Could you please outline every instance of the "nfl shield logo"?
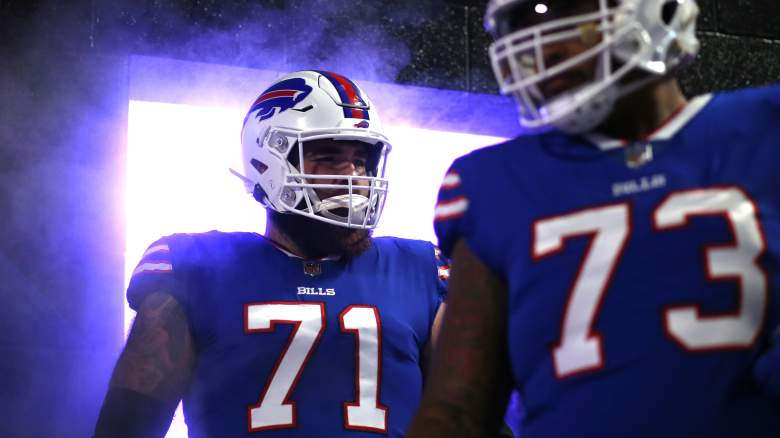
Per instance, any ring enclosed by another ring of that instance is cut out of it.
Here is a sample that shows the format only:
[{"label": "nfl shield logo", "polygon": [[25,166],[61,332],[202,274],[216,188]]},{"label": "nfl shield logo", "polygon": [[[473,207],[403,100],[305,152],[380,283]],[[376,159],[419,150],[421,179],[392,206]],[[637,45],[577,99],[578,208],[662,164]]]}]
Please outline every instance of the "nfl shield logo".
[{"label": "nfl shield logo", "polygon": [[321,263],[314,261],[304,261],[303,264],[303,270],[306,275],[313,277],[319,276],[322,272]]},{"label": "nfl shield logo", "polygon": [[653,149],[651,144],[647,143],[632,143],[624,146],[624,152],[626,165],[630,168],[639,168],[653,160]]}]

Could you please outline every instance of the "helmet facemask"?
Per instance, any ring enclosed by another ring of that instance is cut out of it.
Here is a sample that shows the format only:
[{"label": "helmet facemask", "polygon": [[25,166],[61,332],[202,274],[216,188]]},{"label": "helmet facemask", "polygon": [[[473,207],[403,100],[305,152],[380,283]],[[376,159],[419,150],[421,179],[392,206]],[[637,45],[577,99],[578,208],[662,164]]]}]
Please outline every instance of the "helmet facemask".
[{"label": "helmet facemask", "polygon": [[[497,37],[489,50],[493,68],[502,93],[513,95],[517,103],[521,124],[531,128],[553,125],[567,132],[579,133],[592,130],[608,117],[616,100],[679,66],[699,48],[693,30],[698,9],[692,0],[593,0],[592,4],[562,0],[539,2],[494,0],[489,7],[485,26]],[[663,2],[674,2],[677,6],[670,16],[664,16]],[[648,74],[626,76],[637,68]],[[579,48],[573,53],[567,53],[570,47]]]},{"label": "helmet facemask", "polygon": [[[278,151],[280,158],[284,158],[285,166],[282,186],[277,198],[267,200],[278,212],[298,214],[331,224],[351,228],[372,229],[376,227],[383,208],[387,191],[388,181],[384,178],[387,154],[391,148],[382,134],[368,132],[362,129],[326,129],[295,132],[291,130],[271,128],[268,132],[263,143]],[[307,145],[323,140],[338,141],[357,141],[365,145],[367,151],[366,164],[366,175],[323,174],[305,173],[307,161],[312,159],[307,151]]]}]

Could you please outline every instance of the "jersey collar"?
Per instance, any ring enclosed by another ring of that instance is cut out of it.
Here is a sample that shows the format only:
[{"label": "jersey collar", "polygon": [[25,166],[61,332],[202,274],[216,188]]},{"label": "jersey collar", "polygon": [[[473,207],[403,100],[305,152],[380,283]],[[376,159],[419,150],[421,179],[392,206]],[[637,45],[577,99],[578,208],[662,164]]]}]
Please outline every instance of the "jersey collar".
[{"label": "jersey collar", "polygon": [[288,257],[297,259],[317,262],[330,261],[336,261],[341,259],[341,256],[337,255],[322,257],[324,258],[312,259],[305,259],[291,252],[275,242],[271,239],[264,236],[260,236],[264,239],[277,249]]},{"label": "jersey collar", "polygon": [[[683,107],[664,122],[654,131],[643,139],[647,141],[662,141],[671,139],[676,134],[697,114],[709,103],[713,96],[712,94],[705,94],[692,99]],[[597,146],[600,150],[605,151],[622,147],[630,142],[624,139],[617,139],[598,133],[590,133],[583,135],[589,142]]]}]

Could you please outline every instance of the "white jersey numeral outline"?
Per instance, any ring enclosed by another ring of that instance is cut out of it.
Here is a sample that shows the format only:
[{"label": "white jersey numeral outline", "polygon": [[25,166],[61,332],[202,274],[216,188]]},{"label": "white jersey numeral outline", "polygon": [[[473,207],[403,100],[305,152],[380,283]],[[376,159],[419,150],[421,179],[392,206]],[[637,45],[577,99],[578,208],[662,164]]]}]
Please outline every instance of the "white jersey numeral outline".
[{"label": "white jersey numeral outline", "polygon": [[[653,223],[656,232],[662,232],[687,226],[689,217],[707,215],[724,216],[732,231],[735,244],[704,247],[708,280],[738,280],[740,298],[738,309],[732,313],[702,316],[698,305],[680,305],[667,307],[663,314],[666,333],[686,351],[709,351],[750,348],[762,330],[768,298],[766,273],[757,262],[767,247],[755,204],[740,188],[732,187],[681,191],[671,194],[654,210]],[[566,239],[586,235],[592,236],[570,291],[561,325],[561,339],[553,350],[553,361],[557,378],[564,378],[601,369],[604,365],[602,338],[593,328],[611,278],[622,254],[631,231],[631,211],[627,202],[569,213],[535,221],[532,254],[535,261],[555,254],[562,250]]]},{"label": "white jersey numeral outline", "polygon": [[608,206],[589,209],[537,221],[534,226],[534,238],[533,255],[535,260],[550,256],[562,250],[566,239],[586,235],[591,236],[591,241],[569,292],[561,330],[561,341],[553,348],[553,361],[557,378],[563,378],[599,369],[603,366],[603,352],[602,338],[592,327],[602,304],[606,290],[630,233],[630,209],[627,203]]},{"label": "white jersey numeral outline", "polygon": [[275,331],[275,324],[293,324],[294,328],[271,373],[257,404],[248,408],[249,431],[254,432],[282,428],[297,427],[297,409],[296,402],[289,399],[301,374],[324,330],[325,324],[325,310],[324,303],[304,303],[270,302],[245,305],[245,334]]},{"label": "white jersey numeral outline", "polygon": [[383,433],[387,433],[387,419],[388,409],[379,403],[379,389],[381,385],[381,364],[382,360],[381,335],[381,324],[378,311],[375,306],[351,305],[340,314],[340,323],[341,331],[347,333],[354,333],[355,339],[356,363],[356,396],[355,401],[343,403],[343,409],[346,429],[360,430]]},{"label": "white jersey numeral outline", "polygon": [[[245,306],[245,332],[249,334],[275,331],[275,324],[293,324],[294,328],[271,373],[257,404],[248,407],[249,432],[297,427],[297,405],[290,397],[325,328],[325,303],[275,302],[249,304]],[[381,321],[377,307],[364,305],[351,305],[339,315],[341,331],[345,333],[353,333],[355,337],[356,373],[356,401],[344,403],[344,428],[386,433],[388,408],[379,403],[379,391],[381,380]]]},{"label": "white jersey numeral outline", "polygon": [[768,298],[766,274],[757,262],[765,250],[766,244],[755,204],[741,189],[731,187],[687,191],[673,194],[656,208],[653,218],[654,227],[659,231],[686,227],[691,216],[723,216],[729,225],[735,242],[731,245],[715,245],[704,247],[704,252],[708,280],[713,281],[727,279],[738,280],[739,292],[739,305],[735,312],[718,315],[702,316],[699,305],[685,305],[668,307],[664,312],[666,333],[687,351],[708,351],[747,348],[751,347],[762,329]]}]

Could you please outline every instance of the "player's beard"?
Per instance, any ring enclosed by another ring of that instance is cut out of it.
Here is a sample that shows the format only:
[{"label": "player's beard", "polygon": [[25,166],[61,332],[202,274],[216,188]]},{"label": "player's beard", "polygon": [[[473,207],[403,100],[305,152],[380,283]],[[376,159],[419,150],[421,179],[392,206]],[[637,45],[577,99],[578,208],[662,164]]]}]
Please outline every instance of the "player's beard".
[{"label": "player's beard", "polygon": [[277,228],[296,244],[305,254],[307,258],[317,259],[332,256],[339,256],[347,258],[355,257],[366,251],[371,246],[371,230],[348,228],[330,224],[293,213],[283,214],[269,209],[269,218]]}]

